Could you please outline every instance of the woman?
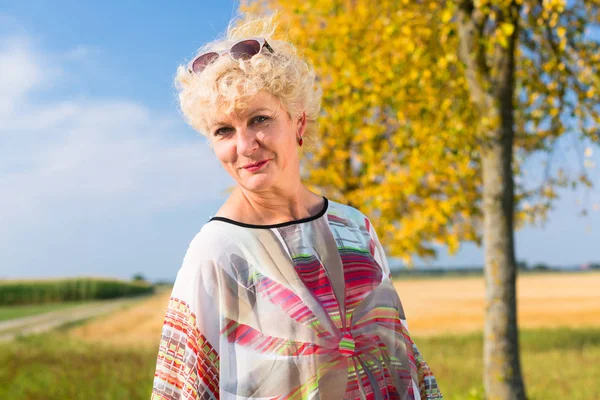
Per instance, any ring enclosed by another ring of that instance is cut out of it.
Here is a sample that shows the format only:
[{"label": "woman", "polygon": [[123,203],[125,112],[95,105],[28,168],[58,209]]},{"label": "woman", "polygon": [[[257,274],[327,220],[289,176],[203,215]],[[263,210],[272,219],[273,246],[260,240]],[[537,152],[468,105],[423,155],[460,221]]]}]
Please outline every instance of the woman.
[{"label": "woman", "polygon": [[207,136],[216,156],[238,185],[214,217],[204,224],[190,244],[176,279],[166,314],[156,368],[152,399],[264,399],[268,398],[325,399],[442,399],[434,377],[409,336],[401,303],[391,281],[386,256],[369,219],[358,210],[310,192],[300,181],[299,152],[304,140],[315,131],[321,93],[315,89],[313,72],[288,43],[271,39],[272,21],[268,19],[251,21],[229,31],[227,39],[206,45],[188,66],[179,68],[176,78],[181,108],[190,125]]}]

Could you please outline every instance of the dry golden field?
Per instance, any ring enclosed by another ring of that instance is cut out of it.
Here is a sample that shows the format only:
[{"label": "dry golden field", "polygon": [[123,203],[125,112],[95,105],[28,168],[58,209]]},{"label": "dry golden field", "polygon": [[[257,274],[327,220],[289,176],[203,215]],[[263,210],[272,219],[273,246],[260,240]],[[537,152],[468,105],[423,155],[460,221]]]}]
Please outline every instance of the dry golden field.
[{"label": "dry golden field", "polygon": [[[395,286],[402,300],[411,334],[419,336],[431,336],[449,333],[462,333],[482,330],[484,313],[484,281],[482,277],[469,277],[465,278],[427,279],[396,281]],[[600,326],[600,272],[581,273],[530,274],[519,276],[517,280],[517,315],[519,326],[523,328]]]},{"label": "dry golden field", "polygon": [[[480,331],[483,325],[484,282],[482,277],[458,277],[454,278],[430,278],[401,280],[394,282],[404,306],[411,334],[417,336],[429,336]],[[568,326],[566,327],[600,326],[600,272],[569,274],[564,273],[525,275],[519,277],[517,282],[518,300],[518,319],[521,328]],[[70,334],[87,340],[106,342],[117,345],[158,347],[163,319],[170,293],[167,291],[115,314],[99,318],[72,330]]]}]

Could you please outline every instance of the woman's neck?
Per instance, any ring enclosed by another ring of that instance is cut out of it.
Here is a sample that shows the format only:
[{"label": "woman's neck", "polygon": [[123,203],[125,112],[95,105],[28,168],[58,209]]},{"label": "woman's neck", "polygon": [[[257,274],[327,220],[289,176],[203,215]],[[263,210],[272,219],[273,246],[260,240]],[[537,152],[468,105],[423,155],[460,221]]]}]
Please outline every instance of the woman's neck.
[{"label": "woman's neck", "polygon": [[301,185],[299,190],[295,193],[282,194],[265,192],[266,193],[253,193],[237,187],[227,201],[227,214],[235,214],[235,217],[228,217],[240,222],[259,225],[268,225],[306,218],[316,214],[321,210],[323,201],[322,197],[315,194],[310,191],[305,187]]}]

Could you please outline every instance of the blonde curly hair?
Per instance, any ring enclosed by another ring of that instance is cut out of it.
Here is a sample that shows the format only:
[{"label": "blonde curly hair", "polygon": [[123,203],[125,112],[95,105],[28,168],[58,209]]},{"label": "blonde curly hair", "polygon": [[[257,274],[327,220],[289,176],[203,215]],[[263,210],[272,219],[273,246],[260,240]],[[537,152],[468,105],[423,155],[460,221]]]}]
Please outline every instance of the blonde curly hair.
[{"label": "blonde curly hair", "polygon": [[320,110],[321,90],[316,87],[314,70],[298,55],[295,47],[289,42],[272,38],[276,30],[275,14],[269,16],[230,22],[225,38],[216,40],[201,47],[194,56],[211,51],[219,52],[230,48],[235,43],[246,38],[264,38],[273,49],[273,53],[265,50],[247,60],[235,59],[226,55],[220,57],[210,64],[201,73],[189,73],[187,64],[179,66],[174,80],[178,95],[180,107],[186,121],[196,130],[209,138],[209,116],[222,107],[229,111],[244,108],[244,100],[262,91],[266,91],[277,98],[293,119],[300,117],[305,111],[307,124],[304,136],[310,138],[317,128],[317,118]]}]

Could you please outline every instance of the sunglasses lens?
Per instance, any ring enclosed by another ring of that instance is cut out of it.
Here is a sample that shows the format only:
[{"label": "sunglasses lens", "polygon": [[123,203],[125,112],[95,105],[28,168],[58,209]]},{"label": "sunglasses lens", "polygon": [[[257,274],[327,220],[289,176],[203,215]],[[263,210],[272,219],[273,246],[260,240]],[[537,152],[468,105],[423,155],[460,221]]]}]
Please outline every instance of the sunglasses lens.
[{"label": "sunglasses lens", "polygon": [[192,70],[195,74],[200,72],[208,65],[220,56],[215,52],[209,52],[211,53],[206,53],[200,56],[193,61],[192,66]]},{"label": "sunglasses lens", "polygon": [[242,59],[246,60],[259,53],[261,49],[261,44],[256,40],[251,39],[236,43],[231,49],[230,53],[232,58],[237,59]]}]

